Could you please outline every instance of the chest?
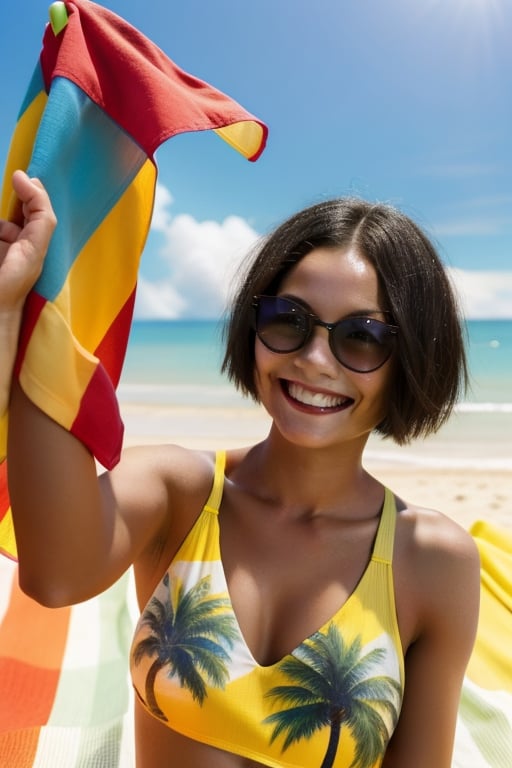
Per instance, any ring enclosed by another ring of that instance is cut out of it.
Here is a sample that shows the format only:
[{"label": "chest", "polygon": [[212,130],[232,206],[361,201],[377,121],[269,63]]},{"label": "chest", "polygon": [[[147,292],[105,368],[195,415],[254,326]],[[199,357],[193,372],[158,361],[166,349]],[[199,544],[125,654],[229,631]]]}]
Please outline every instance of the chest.
[{"label": "chest", "polygon": [[220,555],[232,606],[242,633],[255,659],[262,665],[269,665],[282,658],[315,632],[337,613],[357,587],[369,564],[379,519],[368,520],[362,523],[342,522],[330,519],[300,519],[248,510],[244,515],[231,508],[228,501],[221,509],[219,517],[219,535]]}]

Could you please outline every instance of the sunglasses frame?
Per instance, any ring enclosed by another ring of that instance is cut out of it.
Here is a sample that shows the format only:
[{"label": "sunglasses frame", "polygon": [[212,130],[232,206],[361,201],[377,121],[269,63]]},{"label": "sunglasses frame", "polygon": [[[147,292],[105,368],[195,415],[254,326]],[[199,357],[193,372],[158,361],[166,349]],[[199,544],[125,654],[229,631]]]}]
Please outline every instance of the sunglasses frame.
[{"label": "sunglasses frame", "polygon": [[[270,296],[261,294],[253,296],[253,328],[258,338],[267,349],[277,354],[291,354],[305,347],[310,340],[315,326],[324,327],[328,332],[328,340],[331,351],[338,362],[347,369],[357,373],[370,373],[382,367],[389,359],[393,353],[395,346],[395,342],[390,344],[389,351],[384,360],[374,367],[367,369],[356,368],[340,359],[339,355],[335,348],[333,331],[341,324],[348,320],[361,319],[369,321],[379,327],[385,327],[394,340],[397,336],[399,327],[364,315],[344,318],[334,323],[328,323],[323,321],[314,313],[308,310],[295,301],[284,296]],[[292,305],[292,309],[296,307],[302,317],[307,318],[308,326],[306,335],[303,341],[295,347],[289,350],[278,350],[269,345],[258,330],[258,312],[260,305],[260,301],[266,299],[276,300],[280,299],[288,302]],[[382,314],[391,314],[386,311],[382,311]]]}]

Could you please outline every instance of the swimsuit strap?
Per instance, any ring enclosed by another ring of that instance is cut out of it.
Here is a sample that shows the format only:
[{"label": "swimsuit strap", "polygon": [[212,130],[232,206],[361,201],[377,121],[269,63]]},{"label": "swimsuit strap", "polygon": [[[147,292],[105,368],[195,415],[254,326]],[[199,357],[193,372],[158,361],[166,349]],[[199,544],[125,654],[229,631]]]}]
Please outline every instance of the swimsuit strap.
[{"label": "swimsuit strap", "polygon": [[215,457],[215,465],[212,489],[204,507],[204,509],[208,509],[217,513],[219,509],[222,498],[224,483],[224,474],[226,459],[226,451],[222,450],[223,451],[217,451]]},{"label": "swimsuit strap", "polygon": [[388,564],[392,564],[394,540],[396,517],[396,506],[394,494],[386,487],[383,507],[380,521],[373,549],[372,560],[376,560]]}]

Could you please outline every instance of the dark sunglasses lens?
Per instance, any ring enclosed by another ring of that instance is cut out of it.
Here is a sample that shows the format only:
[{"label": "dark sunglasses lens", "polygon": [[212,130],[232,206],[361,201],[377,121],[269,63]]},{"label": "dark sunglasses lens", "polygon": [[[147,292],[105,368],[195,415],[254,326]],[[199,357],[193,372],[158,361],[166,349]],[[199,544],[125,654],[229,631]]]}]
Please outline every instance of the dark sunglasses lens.
[{"label": "dark sunglasses lens", "polygon": [[331,343],[334,354],[343,365],[355,371],[362,372],[370,372],[383,365],[390,356],[393,350],[395,336],[386,324],[372,318],[356,317],[349,318],[337,324],[332,333]]},{"label": "dark sunglasses lens", "polygon": [[307,315],[300,307],[290,300],[279,297],[259,297],[256,316],[256,331],[261,341],[271,350],[285,353],[297,350],[304,344],[309,334],[309,323]]}]

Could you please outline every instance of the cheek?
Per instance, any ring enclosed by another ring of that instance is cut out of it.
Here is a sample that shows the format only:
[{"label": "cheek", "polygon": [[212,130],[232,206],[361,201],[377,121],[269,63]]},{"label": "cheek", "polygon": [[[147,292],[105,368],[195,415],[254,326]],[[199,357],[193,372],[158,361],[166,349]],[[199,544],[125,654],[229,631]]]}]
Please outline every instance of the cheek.
[{"label": "cheek", "polygon": [[261,402],[265,402],[276,382],[282,372],[281,368],[284,356],[275,354],[269,350],[258,340],[256,339],[254,359],[254,379],[255,387],[258,397]]}]

